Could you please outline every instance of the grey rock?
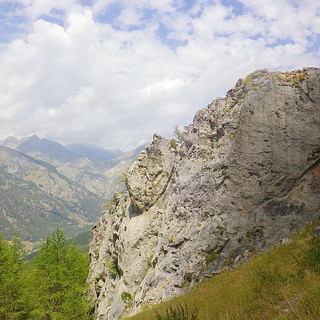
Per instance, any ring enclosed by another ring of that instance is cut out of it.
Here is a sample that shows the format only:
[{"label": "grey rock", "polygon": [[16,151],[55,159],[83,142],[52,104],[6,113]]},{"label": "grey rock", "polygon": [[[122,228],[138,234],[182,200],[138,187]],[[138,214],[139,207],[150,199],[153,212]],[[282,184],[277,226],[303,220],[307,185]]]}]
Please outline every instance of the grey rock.
[{"label": "grey rock", "polygon": [[314,231],[314,237],[316,238],[320,236],[320,226],[318,227],[316,227]]},{"label": "grey rock", "polygon": [[[320,68],[308,68],[301,70],[283,73],[260,70],[239,81],[226,97],[217,99],[205,108],[197,112],[193,121],[179,137],[181,142],[173,149],[169,141],[157,135],[147,149],[131,167],[126,182],[128,194],[116,195],[113,202],[93,228],[90,255],[91,260],[89,282],[93,293],[97,299],[96,319],[119,319],[120,316],[137,313],[143,305],[155,304],[181,294],[200,281],[248,260],[251,253],[265,251],[285,238],[302,225],[319,217],[320,205]],[[110,263],[118,266],[119,273],[116,277],[110,273]],[[121,296],[123,292],[131,293],[132,301],[122,301]]]},{"label": "grey rock", "polygon": [[279,242],[280,244],[284,244],[292,242],[293,241],[289,238],[283,238],[279,240]]},{"label": "grey rock", "polygon": [[153,138],[153,143],[147,147],[147,152],[143,152],[128,172],[126,183],[132,203],[136,209],[142,212],[147,210],[154,205],[161,196],[164,193],[171,178],[174,166],[175,152],[171,150],[169,141],[160,136],[155,134]]}]

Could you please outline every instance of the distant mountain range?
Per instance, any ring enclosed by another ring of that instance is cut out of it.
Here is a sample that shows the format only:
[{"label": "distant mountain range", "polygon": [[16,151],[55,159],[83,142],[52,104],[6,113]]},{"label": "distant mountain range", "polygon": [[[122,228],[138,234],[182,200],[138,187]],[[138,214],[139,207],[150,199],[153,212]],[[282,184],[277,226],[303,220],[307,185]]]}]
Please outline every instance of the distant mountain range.
[{"label": "distant mountain range", "polygon": [[126,169],[146,146],[142,146],[130,152],[124,153],[119,150],[107,150],[96,145],[76,143],[64,146],[58,142],[33,135],[33,136],[21,139],[10,137],[0,142],[0,233],[10,239],[16,232],[25,240],[33,242],[43,238],[49,234],[59,225],[63,227],[69,235],[75,234],[83,230],[88,230],[92,224],[101,213],[101,205],[124,186],[119,180]]},{"label": "distant mountain range", "polygon": [[101,147],[91,144],[89,144],[73,143],[66,146],[71,152],[77,156],[77,158],[87,158],[92,161],[101,161],[113,159],[122,155],[124,153],[120,150],[107,150]]},{"label": "distant mountain range", "polygon": [[44,138],[40,138],[36,135],[32,135],[31,137],[20,139],[13,137],[9,137],[0,142],[0,146],[6,146],[14,149],[57,166],[61,165],[66,162],[81,158],[86,158],[92,161],[101,161],[113,159],[122,155],[124,153],[120,150],[107,150],[101,147],[91,144],[86,144],[76,143],[65,146],[55,141]]},{"label": "distant mountain range", "polygon": [[93,161],[88,158],[80,158],[67,162],[56,169],[62,174],[74,181],[84,186],[92,192],[100,196],[104,199],[108,199],[112,197],[114,193],[120,190],[124,187],[124,184],[120,181],[125,171],[138,156],[141,151],[145,149],[145,144],[129,152],[124,153],[120,156],[109,160],[99,161]]}]

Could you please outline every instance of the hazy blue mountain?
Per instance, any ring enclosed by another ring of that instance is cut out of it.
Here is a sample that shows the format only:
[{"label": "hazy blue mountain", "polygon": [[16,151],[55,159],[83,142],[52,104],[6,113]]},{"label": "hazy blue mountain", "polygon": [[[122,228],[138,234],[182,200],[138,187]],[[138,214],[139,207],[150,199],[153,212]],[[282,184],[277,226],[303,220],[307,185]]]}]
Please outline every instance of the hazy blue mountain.
[{"label": "hazy blue mountain", "polygon": [[59,143],[55,141],[44,138],[40,138],[36,135],[33,135],[18,145],[16,149],[24,153],[48,162],[55,164],[56,162],[61,163],[67,162],[75,159],[79,157],[70,150]]},{"label": "hazy blue mountain", "polygon": [[116,150],[108,150],[99,146],[92,144],[75,143],[65,146],[53,140],[38,137],[37,135],[32,135],[32,136],[20,139],[11,136],[1,141],[0,142],[0,146],[6,146],[18,150],[35,158],[49,163],[57,167],[62,165],[65,163],[81,158],[86,158],[92,161],[106,161],[117,158],[123,155],[122,151],[118,149]]},{"label": "hazy blue mountain", "polygon": [[97,161],[108,160],[116,158],[122,155],[124,153],[120,150],[107,150],[101,147],[91,144],[74,143],[66,146],[69,150],[76,154],[78,158],[87,158],[92,161]]}]

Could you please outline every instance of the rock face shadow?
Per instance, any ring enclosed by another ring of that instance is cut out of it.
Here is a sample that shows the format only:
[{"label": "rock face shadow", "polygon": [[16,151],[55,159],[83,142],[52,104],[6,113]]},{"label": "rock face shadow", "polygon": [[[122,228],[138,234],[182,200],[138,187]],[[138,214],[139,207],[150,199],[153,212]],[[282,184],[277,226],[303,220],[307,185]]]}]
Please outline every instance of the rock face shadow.
[{"label": "rock face shadow", "polygon": [[141,212],[131,203],[128,209],[129,218],[131,219],[140,215],[141,215]]}]

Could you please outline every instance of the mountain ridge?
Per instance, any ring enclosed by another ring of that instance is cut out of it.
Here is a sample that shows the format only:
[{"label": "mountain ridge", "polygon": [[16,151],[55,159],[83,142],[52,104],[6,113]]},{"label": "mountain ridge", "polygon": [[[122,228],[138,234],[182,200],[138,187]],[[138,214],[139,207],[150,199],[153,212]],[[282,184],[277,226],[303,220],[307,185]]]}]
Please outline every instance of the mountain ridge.
[{"label": "mountain ridge", "polygon": [[36,134],[26,138],[18,139],[14,137],[8,137],[0,142],[0,147],[7,147],[19,151],[28,156],[39,161],[44,165],[47,163],[58,172],[72,181],[83,186],[91,192],[96,194],[108,201],[115,192],[123,189],[123,183],[119,182],[124,171],[147,145],[143,145],[132,150],[124,153],[120,150],[108,150],[93,144],[77,143],[71,144],[64,146],[59,143],[49,139],[43,138],[39,138]]},{"label": "mountain ridge", "polygon": [[[134,152],[123,153],[119,151],[109,151],[93,145],[89,145],[88,153],[96,149],[100,151],[99,158],[103,152],[102,160],[107,155],[108,160],[93,161],[88,158],[76,158],[80,155],[73,156],[73,152],[57,142],[46,139],[41,139],[36,135],[18,140],[11,136],[0,142],[0,165],[2,182],[0,200],[2,208],[0,212],[0,223],[1,233],[9,240],[15,233],[19,233],[24,242],[28,241],[28,248],[33,246],[31,242],[35,242],[49,235],[58,225],[62,225],[69,236],[89,229],[92,224],[100,214],[102,204],[108,200],[113,193],[123,188],[123,183],[119,181],[123,172],[138,155],[141,149],[137,148]],[[71,153],[72,157],[63,158],[66,150]],[[62,150],[62,155],[54,156],[57,151]],[[33,223],[27,222],[24,225],[23,220],[28,221],[32,219]],[[121,155],[117,158],[111,158],[118,155]],[[55,150],[50,149],[57,146]],[[33,224],[39,225],[35,228]]]},{"label": "mountain ridge", "polygon": [[[92,222],[98,217],[102,201],[99,197],[89,191],[79,184],[75,183],[58,172],[55,167],[42,161],[35,159],[16,150],[6,147],[0,146],[1,191],[0,200],[2,210],[0,214],[1,220],[1,231],[6,238],[10,238],[15,232],[19,232],[23,240],[31,240],[35,241],[50,234],[58,224],[64,224],[65,229],[73,234],[84,227],[88,229]],[[28,220],[33,219],[32,223]]]},{"label": "mountain ridge", "polygon": [[74,143],[66,145],[65,146],[60,143],[50,139],[44,138],[40,138],[38,135],[34,134],[30,136],[20,139],[11,136],[1,141],[0,142],[0,146],[4,146],[12,148],[36,158],[43,158],[39,159],[55,165],[59,165],[80,158],[88,158],[89,160],[96,161],[108,160],[116,158],[124,154],[120,149],[114,150],[108,150],[102,147],[93,144],[79,143]]}]

